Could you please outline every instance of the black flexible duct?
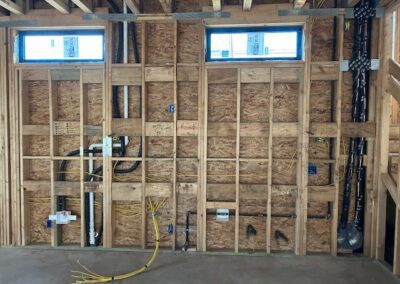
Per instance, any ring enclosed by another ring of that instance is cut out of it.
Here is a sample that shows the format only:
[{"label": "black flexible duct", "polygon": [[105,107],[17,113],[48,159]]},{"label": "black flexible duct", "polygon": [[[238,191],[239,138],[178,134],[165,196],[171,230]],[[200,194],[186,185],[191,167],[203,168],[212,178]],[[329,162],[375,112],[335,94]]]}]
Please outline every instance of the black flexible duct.
[{"label": "black flexible duct", "polygon": [[[349,156],[346,167],[345,179],[343,196],[341,217],[338,232],[338,244],[340,248],[361,249],[363,242],[364,197],[365,191],[365,168],[363,164],[366,147],[366,140],[364,137],[350,138]],[[353,56],[349,66],[353,74],[353,99],[352,122],[365,122],[367,118],[368,90],[370,61],[371,19],[375,14],[376,3],[372,0],[362,0],[354,7],[355,25],[355,40],[353,50]],[[352,184],[354,172],[356,175],[356,212],[354,220],[351,224],[348,224],[349,212]]]}]

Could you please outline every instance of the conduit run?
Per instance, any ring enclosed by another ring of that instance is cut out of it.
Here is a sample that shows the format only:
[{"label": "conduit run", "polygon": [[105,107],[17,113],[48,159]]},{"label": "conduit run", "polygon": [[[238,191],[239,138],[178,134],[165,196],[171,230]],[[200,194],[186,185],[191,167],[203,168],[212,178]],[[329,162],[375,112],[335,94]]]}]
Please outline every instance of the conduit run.
[{"label": "conduit run", "polygon": [[[339,248],[345,248],[354,250],[361,249],[363,245],[364,194],[365,192],[365,167],[363,166],[364,156],[366,149],[366,141],[365,137],[350,138],[349,156],[346,167],[343,196],[341,217],[338,232],[338,244]],[[369,85],[369,72],[371,64],[370,53],[371,31],[371,19],[375,16],[376,8],[376,2],[373,0],[361,0],[354,8],[354,14],[355,22],[353,54],[349,67],[353,75],[353,97],[352,122],[365,122],[367,119],[367,109]],[[354,173],[356,171],[356,198],[355,219],[350,223],[348,223],[352,184]]]}]

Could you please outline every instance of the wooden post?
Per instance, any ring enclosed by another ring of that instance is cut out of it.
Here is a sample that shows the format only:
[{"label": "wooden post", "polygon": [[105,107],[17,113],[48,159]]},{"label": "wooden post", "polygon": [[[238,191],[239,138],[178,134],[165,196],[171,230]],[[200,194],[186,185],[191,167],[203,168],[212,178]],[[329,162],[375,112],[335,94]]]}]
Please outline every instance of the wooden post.
[{"label": "wooden post", "polygon": [[377,260],[384,260],[385,231],[386,209],[386,202],[387,190],[383,184],[381,178],[381,173],[387,173],[388,167],[389,141],[390,113],[390,106],[391,96],[386,92],[387,88],[388,75],[388,66],[391,55],[392,21],[393,17],[392,13],[386,13],[380,26],[380,34],[384,36],[380,41],[380,56],[382,64],[378,74],[378,99],[376,112],[379,117],[377,130],[379,129],[377,141],[377,148],[375,153],[376,161],[374,168],[377,180],[375,182],[378,188],[377,193],[376,220],[376,239],[375,256]]},{"label": "wooden post", "polygon": [[[334,182],[335,198],[333,204],[332,216],[331,229],[331,255],[337,255],[337,240],[338,218],[338,213],[340,185],[340,171],[341,155],[340,151],[341,147],[341,123],[342,95],[343,73],[339,71],[338,78],[335,84],[335,120],[337,127],[337,131],[334,148],[335,159],[334,178]],[[337,33],[336,38],[336,51],[337,59],[339,62],[343,60],[344,24],[344,15],[337,16],[337,25],[336,29]]]},{"label": "wooden post", "polygon": [[303,78],[301,79],[299,91],[299,104],[298,111],[300,131],[299,132],[297,157],[298,155],[297,173],[298,195],[296,203],[296,213],[297,217],[296,222],[295,249],[295,253],[299,255],[306,255],[306,240],[307,232],[306,228],[307,218],[307,207],[308,193],[307,189],[308,177],[307,170],[309,142],[309,103],[311,75],[310,71],[311,67],[311,43],[310,20],[308,20],[305,26],[304,34],[306,35],[304,48],[305,52],[305,61]]},{"label": "wooden post", "polygon": [[235,220],[235,252],[237,253],[239,250],[239,225],[240,219],[239,215],[240,201],[240,132],[241,110],[241,69],[237,67],[237,84],[236,107],[237,105],[236,114],[236,172],[235,176],[236,196]]},{"label": "wooden post", "polygon": [[271,254],[271,235],[272,231],[271,227],[272,219],[271,213],[272,214],[271,206],[272,202],[272,161],[273,157],[272,153],[273,141],[273,114],[274,106],[273,108],[274,98],[274,68],[270,68],[270,82],[269,105],[269,116],[268,121],[269,119],[268,143],[268,178],[267,207],[266,230],[266,252]]},{"label": "wooden post", "polygon": [[143,22],[142,27],[142,47],[141,56],[142,88],[142,150],[142,249],[146,248],[147,244],[147,218],[146,195],[146,160],[147,151],[146,127],[147,105],[147,99],[146,90],[147,92],[145,77],[145,69],[147,58],[147,29],[146,22]]}]

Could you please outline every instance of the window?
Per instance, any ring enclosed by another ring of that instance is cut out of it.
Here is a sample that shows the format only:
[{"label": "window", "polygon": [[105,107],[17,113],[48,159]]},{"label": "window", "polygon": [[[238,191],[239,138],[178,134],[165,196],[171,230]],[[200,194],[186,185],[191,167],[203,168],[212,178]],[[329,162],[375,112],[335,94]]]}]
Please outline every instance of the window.
[{"label": "window", "polygon": [[19,62],[99,62],[104,61],[104,30],[58,30],[42,31],[38,30],[36,31],[23,31],[19,32]]},{"label": "window", "polygon": [[302,26],[285,26],[283,27],[257,27],[235,28],[207,28],[207,42],[206,61],[245,61],[268,60],[302,60]]}]

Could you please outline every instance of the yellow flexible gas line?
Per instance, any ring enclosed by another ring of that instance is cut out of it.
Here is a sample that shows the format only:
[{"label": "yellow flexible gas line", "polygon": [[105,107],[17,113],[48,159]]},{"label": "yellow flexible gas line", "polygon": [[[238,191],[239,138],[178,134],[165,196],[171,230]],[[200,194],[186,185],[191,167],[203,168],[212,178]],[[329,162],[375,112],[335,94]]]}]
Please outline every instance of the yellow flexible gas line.
[{"label": "yellow flexible gas line", "polygon": [[71,276],[79,279],[74,283],[78,284],[85,283],[104,283],[113,281],[118,280],[123,280],[128,278],[133,277],[144,272],[152,265],[156,258],[158,254],[159,248],[159,231],[158,224],[156,216],[157,206],[153,204],[149,197],[149,203],[150,209],[152,216],[152,220],[154,227],[155,233],[155,237],[156,245],[152,256],[144,266],[134,271],[124,274],[113,276],[103,276],[95,273],[83,265],[78,262],[85,271],[86,272],[80,271],[72,271],[75,275]]}]

